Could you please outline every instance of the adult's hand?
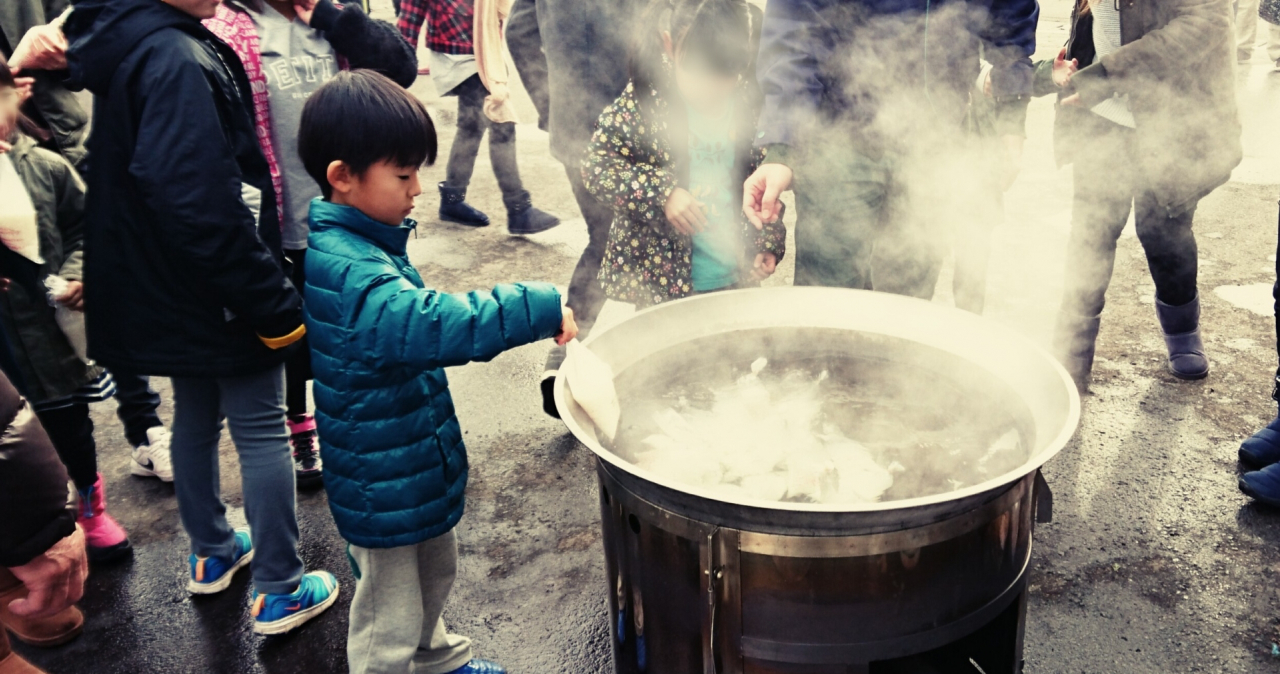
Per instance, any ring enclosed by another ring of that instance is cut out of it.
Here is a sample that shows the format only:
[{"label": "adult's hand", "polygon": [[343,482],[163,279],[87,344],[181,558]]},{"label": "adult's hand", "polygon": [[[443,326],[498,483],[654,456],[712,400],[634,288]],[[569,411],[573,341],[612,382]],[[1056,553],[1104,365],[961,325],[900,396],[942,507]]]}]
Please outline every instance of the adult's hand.
[{"label": "adult's hand", "polygon": [[66,51],[68,44],[59,24],[47,24],[30,28],[21,39],[9,60],[10,68],[28,70],[61,70],[67,68]]},{"label": "adult's hand", "polygon": [[793,176],[792,169],[784,165],[767,163],[760,166],[744,183],[743,204],[743,211],[748,220],[758,229],[762,229],[764,224],[775,222],[781,210],[780,195],[791,187]]},{"label": "adult's hand", "polygon": [[78,524],[73,533],[57,542],[41,555],[22,566],[10,567],[9,571],[27,587],[27,596],[10,602],[9,608],[14,614],[30,618],[50,617],[81,599],[88,570],[84,533]]}]

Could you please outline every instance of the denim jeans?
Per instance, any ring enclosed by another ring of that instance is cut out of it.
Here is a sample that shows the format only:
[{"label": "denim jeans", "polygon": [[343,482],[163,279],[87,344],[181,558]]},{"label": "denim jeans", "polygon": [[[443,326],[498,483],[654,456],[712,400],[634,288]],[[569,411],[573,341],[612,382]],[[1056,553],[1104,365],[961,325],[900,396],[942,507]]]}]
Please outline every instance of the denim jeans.
[{"label": "denim jeans", "polygon": [[519,172],[515,140],[516,128],[515,123],[493,123],[486,117],[483,110],[485,98],[489,95],[478,75],[473,75],[448,93],[458,97],[457,131],[452,145],[446,169],[446,186],[466,191],[471,180],[479,150],[486,129],[490,132],[489,147],[490,161],[501,191],[508,206],[526,195]]},{"label": "denim jeans", "polygon": [[884,291],[927,299],[932,297],[941,266],[948,223],[934,213],[919,210],[922,205],[938,203],[946,194],[934,177],[935,169],[914,165],[905,157],[891,151],[870,154],[851,145],[848,139],[831,137],[812,144],[804,160],[796,163],[794,192],[797,212],[795,284]]},{"label": "denim jeans", "polygon": [[138,446],[148,442],[147,431],[155,427],[164,426],[157,412],[161,402],[160,396],[150,386],[148,377],[113,370],[112,375],[117,387],[116,399],[117,405],[117,415],[124,427],[126,438],[130,445]]},{"label": "denim jeans", "polygon": [[224,418],[227,423],[239,457],[245,513],[250,526],[255,554],[251,567],[254,586],[260,593],[290,593],[296,590],[303,574],[303,564],[296,551],[298,532],[295,510],[295,479],[285,422],[283,365],[252,375],[211,379],[174,377],[172,381],[175,406],[171,448],[175,487],[182,524],[191,541],[191,551],[199,556],[232,557],[235,537],[225,517],[226,508],[220,496],[218,447]]}]

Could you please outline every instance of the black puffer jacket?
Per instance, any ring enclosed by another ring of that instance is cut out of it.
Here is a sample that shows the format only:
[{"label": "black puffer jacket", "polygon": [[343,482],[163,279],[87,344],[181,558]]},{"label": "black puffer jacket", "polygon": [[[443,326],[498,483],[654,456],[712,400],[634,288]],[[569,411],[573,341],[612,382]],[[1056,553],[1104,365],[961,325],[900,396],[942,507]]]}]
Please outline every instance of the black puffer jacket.
[{"label": "black puffer jacket", "polygon": [[264,345],[258,335],[273,338],[294,335],[302,323],[301,298],[284,275],[277,210],[268,167],[257,142],[251,114],[249,82],[236,55],[194,18],[158,0],[78,0],[65,28],[72,85],[86,87],[96,95],[90,148],[95,164],[89,183],[85,286],[90,355],[107,367],[141,374],[203,377],[243,375],[279,364],[285,355]]},{"label": "black puffer jacket", "polygon": [[48,437],[31,408],[5,376],[0,373],[0,567],[21,566],[48,550],[53,544],[72,533],[75,527],[74,513],[68,507],[68,479],[66,471]]}]

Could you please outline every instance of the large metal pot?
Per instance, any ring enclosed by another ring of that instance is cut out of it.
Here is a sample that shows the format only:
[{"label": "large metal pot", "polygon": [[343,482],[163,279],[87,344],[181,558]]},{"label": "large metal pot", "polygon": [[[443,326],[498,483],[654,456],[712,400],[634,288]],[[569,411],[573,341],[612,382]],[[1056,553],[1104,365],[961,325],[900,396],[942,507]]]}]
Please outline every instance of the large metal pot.
[{"label": "large metal pot", "polygon": [[[613,367],[617,380],[642,378],[650,371],[754,358],[764,349],[771,358],[827,351],[965,391],[982,391],[1017,415],[1030,450],[1027,460],[1016,469],[962,489],[910,499],[851,505],[753,501],[676,483],[637,467],[607,449],[561,377],[555,387],[557,407],[570,431],[597,456],[616,671],[660,674],[887,671],[893,660],[927,652],[934,663],[973,661],[990,674],[1020,669],[1023,598],[1037,499],[1047,495],[1037,470],[1069,441],[1079,420],[1079,396],[1064,369],[1034,344],[992,321],[924,301],[881,293],[821,288],[783,287],[711,294],[656,306],[593,336],[584,343]],[[1007,629],[951,653],[948,647],[989,625],[1007,625]]]}]

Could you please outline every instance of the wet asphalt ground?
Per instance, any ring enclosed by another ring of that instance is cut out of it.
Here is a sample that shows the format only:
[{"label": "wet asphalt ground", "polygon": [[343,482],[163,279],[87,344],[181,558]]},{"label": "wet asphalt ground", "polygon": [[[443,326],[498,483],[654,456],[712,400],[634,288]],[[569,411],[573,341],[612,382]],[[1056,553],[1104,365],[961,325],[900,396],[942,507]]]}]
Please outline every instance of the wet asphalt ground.
[{"label": "wet asphalt ground", "polygon": [[[1025,649],[1028,673],[1279,672],[1280,598],[1280,512],[1254,506],[1236,490],[1238,443],[1276,414],[1269,395],[1276,357],[1269,296],[1276,248],[1276,201],[1280,191],[1280,77],[1259,53],[1239,74],[1248,156],[1232,182],[1204,201],[1197,216],[1205,337],[1215,371],[1203,382],[1183,383],[1166,374],[1145,259],[1131,230],[1122,238],[1100,340],[1093,393],[1084,399],[1084,419],[1076,439],[1045,470],[1055,495],[1054,522],[1037,528]],[[602,674],[611,671],[596,487],[590,455],[540,411],[536,383],[548,346],[543,343],[449,372],[472,464],[467,514],[459,527],[461,573],[445,615],[452,630],[473,637],[477,654],[503,663],[515,674]],[[247,574],[218,596],[193,598],[184,591],[187,549],[170,486],[129,476],[128,449],[110,401],[95,408],[100,462],[111,510],[129,531],[136,549],[132,561],[93,570],[82,606],[88,619],[83,637],[58,649],[19,651],[53,674],[300,673],[345,672],[346,613],[354,583],[322,492],[298,495],[301,553],[308,566],[334,571],[342,584],[341,599],[330,611],[290,636],[263,638],[250,633]],[[516,279],[566,281],[586,236],[560,165],[550,158],[528,102],[522,102],[521,167],[536,204],[565,218],[559,229],[527,239],[507,236],[500,224],[475,231],[436,222],[433,185],[443,178],[443,165],[424,169],[418,236],[410,242],[411,257],[429,283],[446,291],[463,291]],[[994,232],[987,315],[1047,345],[1061,288],[1062,256],[1070,219],[1071,174],[1052,162],[1050,100],[1032,103],[1023,173],[1007,197],[1005,221]],[[1068,2],[1045,2],[1040,55],[1050,57],[1065,40]],[[473,204],[499,217],[502,203],[483,151],[472,190]],[[223,439],[223,493],[236,518],[242,502],[234,447]],[[425,81],[414,89],[439,110],[444,127],[453,116]],[[602,324],[625,316],[628,308],[610,304]],[[770,283],[790,283],[789,259]],[[162,415],[171,418],[167,381],[155,381],[167,400]],[[950,302],[945,273],[937,301]]]}]

